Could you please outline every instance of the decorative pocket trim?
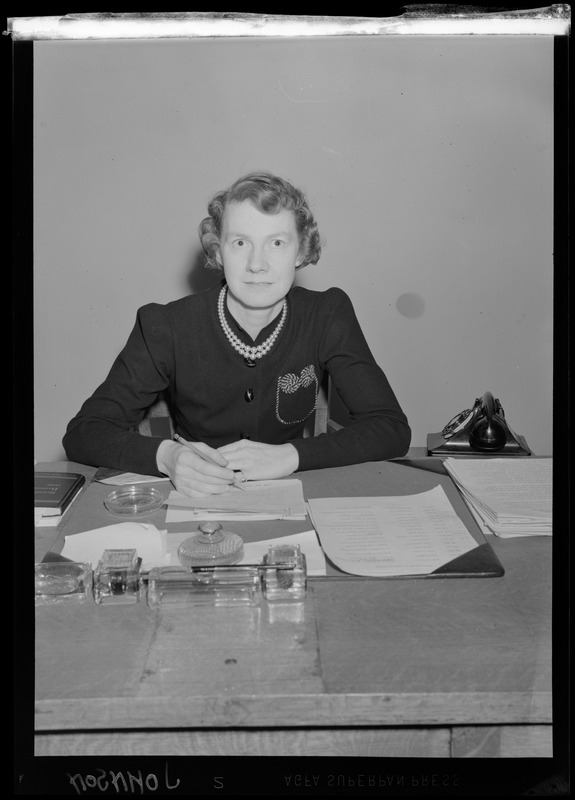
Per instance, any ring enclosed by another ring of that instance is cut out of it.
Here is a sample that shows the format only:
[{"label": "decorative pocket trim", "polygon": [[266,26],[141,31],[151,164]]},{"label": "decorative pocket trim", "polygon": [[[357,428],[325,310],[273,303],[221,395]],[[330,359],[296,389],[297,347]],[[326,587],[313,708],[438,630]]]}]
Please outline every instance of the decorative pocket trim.
[{"label": "decorative pocket trim", "polygon": [[[276,397],[276,417],[279,422],[286,425],[294,424],[302,422],[310,416],[315,411],[319,389],[319,383],[315,372],[314,365],[311,364],[303,369],[298,377],[295,373],[288,373],[278,378]],[[315,383],[314,403],[309,412],[303,417],[299,419],[287,421],[282,418],[279,412],[280,400],[281,394],[294,394],[301,388],[307,388]]]}]

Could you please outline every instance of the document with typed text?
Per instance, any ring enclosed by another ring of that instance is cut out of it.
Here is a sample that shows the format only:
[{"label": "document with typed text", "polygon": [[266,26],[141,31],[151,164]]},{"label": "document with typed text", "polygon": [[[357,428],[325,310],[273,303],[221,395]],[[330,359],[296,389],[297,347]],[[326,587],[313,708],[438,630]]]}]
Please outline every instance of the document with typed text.
[{"label": "document with typed text", "polygon": [[374,577],[428,574],[476,547],[477,543],[455,511],[442,487],[438,486],[428,491],[412,495],[389,497],[351,497],[312,499],[308,501],[311,516],[325,554],[341,570],[351,574]]}]

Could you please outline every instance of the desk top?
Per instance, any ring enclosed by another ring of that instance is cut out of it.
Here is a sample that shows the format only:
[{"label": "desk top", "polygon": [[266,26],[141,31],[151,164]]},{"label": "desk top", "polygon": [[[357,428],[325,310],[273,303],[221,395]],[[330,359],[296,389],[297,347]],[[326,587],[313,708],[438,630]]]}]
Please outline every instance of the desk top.
[{"label": "desk top", "polygon": [[[504,539],[488,537],[506,572],[499,578],[375,579],[309,579],[308,596],[303,604],[227,609],[151,609],[144,603],[128,606],[37,607],[36,612],[36,730],[96,728],[262,727],[360,725],[416,725],[548,723],[551,719],[551,540],[546,537]],[[393,493],[398,485],[418,485],[425,473],[402,461],[373,463],[299,473],[306,497],[349,495],[351,486],[361,486],[364,495]],[[117,521],[106,516],[102,500],[109,487],[94,483],[87,487],[59,529],[36,529],[36,559],[63,546],[64,536]],[[309,530],[309,522],[237,523],[234,527],[266,525],[266,538]],[[96,470],[75,463],[38,464],[38,468],[83,471],[90,480]],[[165,527],[161,518],[145,520]]]}]

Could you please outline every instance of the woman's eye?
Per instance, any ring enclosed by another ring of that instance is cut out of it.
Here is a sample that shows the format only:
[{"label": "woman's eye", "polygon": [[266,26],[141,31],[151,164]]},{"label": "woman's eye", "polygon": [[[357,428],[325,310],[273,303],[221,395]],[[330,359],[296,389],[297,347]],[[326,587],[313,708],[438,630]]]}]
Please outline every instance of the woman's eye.
[{"label": "woman's eye", "polygon": [[279,240],[274,240],[273,245],[274,243],[274,247],[280,247],[283,245],[283,241],[278,239]]},{"label": "woman's eye", "polygon": [[243,247],[245,243],[244,240],[239,239],[240,240],[236,240],[234,243],[236,247]]}]

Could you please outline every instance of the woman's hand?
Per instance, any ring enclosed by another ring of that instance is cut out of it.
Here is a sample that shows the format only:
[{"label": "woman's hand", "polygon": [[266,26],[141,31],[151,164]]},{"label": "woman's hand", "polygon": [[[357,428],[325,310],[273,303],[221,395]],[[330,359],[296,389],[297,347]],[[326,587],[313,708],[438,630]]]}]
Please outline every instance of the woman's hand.
[{"label": "woman's hand", "polygon": [[222,465],[220,466],[206,461],[186,447],[170,440],[164,440],[158,449],[156,459],[158,469],[169,477],[177,491],[191,497],[195,497],[225,493],[235,478],[232,467],[228,468],[226,458],[217,451],[200,442],[194,442],[194,446],[207,453]]},{"label": "woman's hand", "polygon": [[230,469],[240,471],[244,480],[260,480],[273,479],[288,476],[298,469],[299,463],[299,456],[295,447],[291,444],[273,445],[243,439],[218,448],[218,452],[224,457]]}]

